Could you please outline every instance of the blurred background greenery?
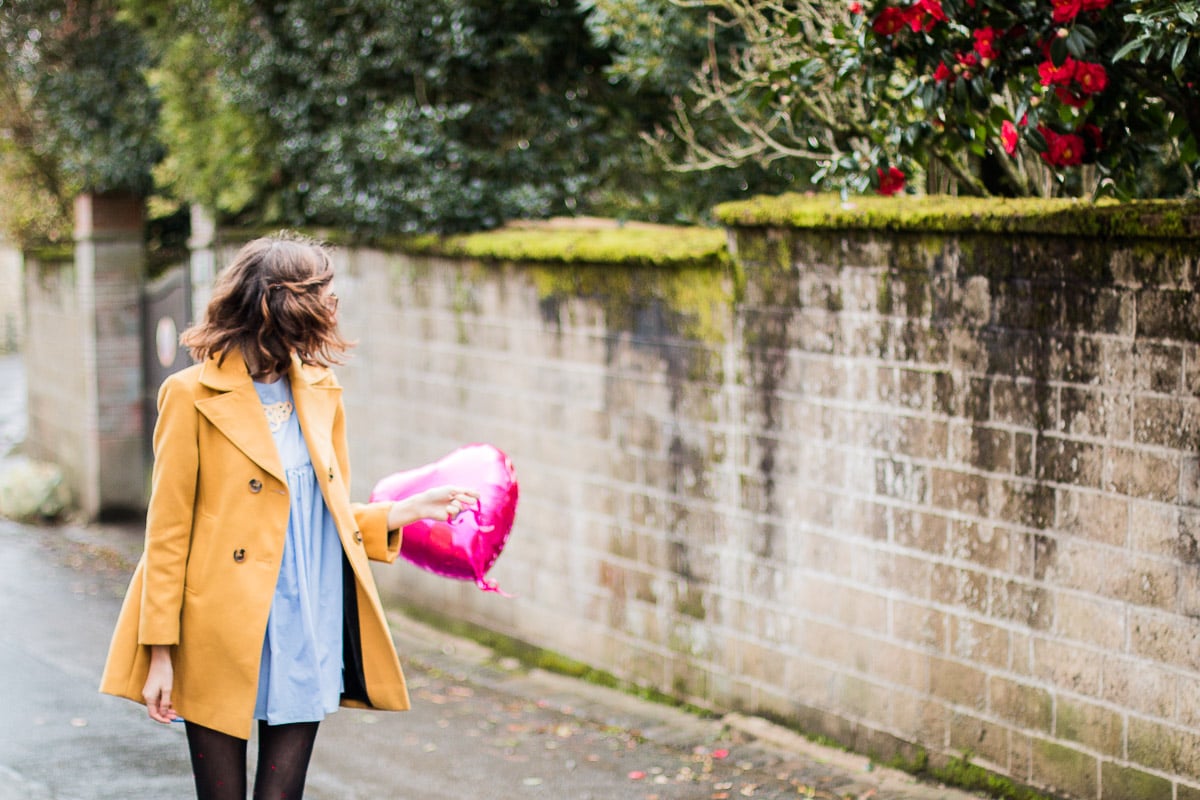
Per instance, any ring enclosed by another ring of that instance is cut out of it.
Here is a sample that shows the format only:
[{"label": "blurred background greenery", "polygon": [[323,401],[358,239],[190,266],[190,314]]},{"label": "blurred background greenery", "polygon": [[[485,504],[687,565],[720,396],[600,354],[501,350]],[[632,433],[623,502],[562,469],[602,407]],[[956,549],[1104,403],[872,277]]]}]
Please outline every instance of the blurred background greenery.
[{"label": "blurred background greenery", "polygon": [[[188,205],[203,204],[224,224],[326,226],[366,238],[388,234],[489,229],[510,220],[583,215],[661,222],[704,223],[714,204],[744,195],[793,189],[868,191],[875,161],[897,135],[930,126],[886,56],[872,41],[859,4],[749,0],[392,0],[0,0],[0,186],[8,201],[0,211],[2,233],[20,243],[69,240],[71,200],[80,192],[131,191],[150,198],[152,236],[168,241],[186,234]],[[955,188],[955,176],[929,163],[929,188]],[[1195,193],[1195,179],[1187,160],[1170,193]],[[1013,185],[963,181],[964,192],[1010,191]],[[1045,193],[1080,193],[1079,182],[1043,183]],[[1184,47],[1178,68],[1192,70],[1200,47]],[[1161,105],[1177,138],[1190,129]],[[966,169],[986,170],[991,151],[973,159]],[[1155,38],[1166,59],[1179,50]]]}]

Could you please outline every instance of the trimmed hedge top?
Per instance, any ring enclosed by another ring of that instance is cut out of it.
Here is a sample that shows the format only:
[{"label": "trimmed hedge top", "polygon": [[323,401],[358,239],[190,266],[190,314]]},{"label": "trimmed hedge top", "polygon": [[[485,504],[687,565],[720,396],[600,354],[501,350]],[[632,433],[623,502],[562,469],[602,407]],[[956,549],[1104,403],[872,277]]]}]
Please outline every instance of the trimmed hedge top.
[{"label": "trimmed hedge top", "polygon": [[875,230],[918,232],[971,232],[1039,234],[1105,237],[1200,238],[1200,201],[1142,201],[1123,203],[1108,200],[1097,202],[1069,199],[1010,199],[937,196],[854,196],[844,201],[837,195],[790,194],[765,196],[717,205],[713,214],[722,224],[732,227],[785,227],[815,229]]},{"label": "trimmed hedge top", "polygon": [[572,264],[606,264],[655,267],[716,266],[728,261],[726,231],[712,228],[632,224],[624,226],[564,222],[517,224],[493,231],[444,237],[428,236],[414,237],[390,243],[400,250],[411,253],[500,261]]}]

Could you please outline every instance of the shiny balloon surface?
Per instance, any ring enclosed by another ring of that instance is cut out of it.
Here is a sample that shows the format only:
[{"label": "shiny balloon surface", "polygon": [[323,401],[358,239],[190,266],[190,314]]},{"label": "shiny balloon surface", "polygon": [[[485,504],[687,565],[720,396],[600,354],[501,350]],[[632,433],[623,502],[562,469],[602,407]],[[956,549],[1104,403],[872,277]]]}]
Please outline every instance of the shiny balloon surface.
[{"label": "shiny balloon surface", "polygon": [[484,577],[500,554],[512,530],[518,497],[518,485],[512,463],[503,452],[488,444],[473,444],[459,448],[432,464],[387,476],[376,484],[370,495],[370,501],[396,501],[440,485],[455,485],[479,491],[480,497],[478,507],[466,509],[453,520],[422,519],[407,525],[402,531],[401,556],[415,565],[439,575],[473,582],[483,590],[499,592],[498,586]]}]

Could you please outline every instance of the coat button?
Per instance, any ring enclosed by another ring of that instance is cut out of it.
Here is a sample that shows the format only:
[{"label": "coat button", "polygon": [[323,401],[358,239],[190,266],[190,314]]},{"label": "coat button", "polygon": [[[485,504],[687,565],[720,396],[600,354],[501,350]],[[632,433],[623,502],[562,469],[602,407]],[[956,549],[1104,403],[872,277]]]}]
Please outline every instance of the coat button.
[{"label": "coat button", "polygon": [[233,555],[233,560],[239,564],[245,560],[245,552],[244,548],[239,548],[234,550]]},{"label": "coat button", "polygon": [[361,544],[363,540],[362,535],[360,531],[355,531],[354,536],[355,542]]},{"label": "coat button", "polygon": [[329,481],[333,481],[334,475],[333,469],[329,467],[328,474],[328,479]]},{"label": "coat button", "polygon": [[256,493],[260,492],[263,485],[261,481],[257,479],[251,479],[249,482],[249,488],[251,492]]}]

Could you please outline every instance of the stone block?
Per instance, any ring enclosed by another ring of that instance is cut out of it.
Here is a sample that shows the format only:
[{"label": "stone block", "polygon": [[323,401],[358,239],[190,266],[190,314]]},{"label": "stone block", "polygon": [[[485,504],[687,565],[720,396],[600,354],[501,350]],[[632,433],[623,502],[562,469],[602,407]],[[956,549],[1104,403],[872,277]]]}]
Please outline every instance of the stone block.
[{"label": "stone block", "polygon": [[1176,676],[1178,688],[1177,706],[1175,718],[1178,723],[1189,728],[1200,730],[1200,677],[1191,674]]},{"label": "stone block", "polygon": [[1019,623],[1035,631],[1048,630],[1051,626],[1055,611],[1056,595],[1042,586],[1021,580],[1012,580],[1001,578],[994,578],[991,582],[991,615],[998,619]]},{"label": "stone block", "polygon": [[1037,475],[1039,479],[1055,483],[1092,488],[1101,488],[1104,464],[1104,445],[1051,436],[1040,436],[1036,443]]},{"label": "stone block", "polygon": [[1001,428],[991,428],[985,425],[977,423],[972,425],[955,426],[951,456],[979,470],[994,473],[1011,473],[1015,471],[1014,435],[1010,430]]},{"label": "stone block", "polygon": [[1174,789],[1170,780],[1138,769],[1107,761],[1101,763],[1101,792],[1100,797],[1104,800],[1175,800]]},{"label": "stone block", "polygon": [[[1091,595],[1072,592],[1062,592],[1057,597],[1055,618],[1052,630],[1056,637],[1065,643],[1081,644],[1104,651],[1121,652],[1126,641],[1127,627],[1125,609],[1120,601],[1110,598],[1102,598]],[[1100,669],[1097,662],[1095,668]]]},{"label": "stone block", "polygon": [[1137,337],[1151,339],[1167,339],[1182,342],[1195,342],[1200,333],[1200,298],[1193,290],[1167,290],[1148,288],[1137,291]]},{"label": "stone block", "polygon": [[961,713],[953,713],[949,721],[949,746],[951,750],[972,754],[973,761],[976,757],[996,765],[1002,769],[1008,769],[1011,762],[1010,733],[1008,728],[992,720]]},{"label": "stone block", "polygon": [[1057,493],[1057,507],[1058,515],[1055,527],[1064,532],[1082,538],[1115,546],[1123,546],[1128,542],[1131,519],[1129,510],[1130,502],[1126,498],[1072,489],[1060,489]]},{"label": "stone block", "polygon": [[933,696],[967,708],[983,711],[987,705],[987,673],[972,664],[948,659],[935,657],[930,660],[931,677],[931,691]]},{"label": "stone block", "polygon": [[988,678],[988,710],[992,715],[1012,723],[1021,728],[1047,733],[1051,732],[1053,723],[1053,696],[1046,688],[1032,685],[993,675]]},{"label": "stone block", "polygon": [[907,602],[893,597],[890,601],[891,637],[899,641],[910,644],[932,653],[947,653],[948,629],[947,615],[942,611],[926,605]]},{"label": "stone block", "polygon": [[989,481],[987,506],[991,518],[1031,528],[1045,529],[1052,527],[1055,516],[1055,491],[1052,486],[1027,480],[1017,479],[996,478]]},{"label": "stone block", "polygon": [[1193,507],[1200,506],[1200,458],[1190,454],[1181,454],[1180,481],[1178,503]]},{"label": "stone block", "polygon": [[922,694],[929,693],[931,670],[931,654],[921,650],[896,645],[883,640],[877,640],[870,644],[871,652],[866,671],[880,682],[888,684],[893,688],[902,687]]},{"label": "stone block", "polygon": [[1069,328],[1082,332],[1095,332],[1116,336],[1134,336],[1136,324],[1136,302],[1134,296],[1124,289],[1101,288],[1099,289],[1083,289],[1071,299],[1078,297],[1082,302],[1066,302],[1064,309],[1064,324]]},{"label": "stone block", "polygon": [[949,557],[958,560],[968,561],[989,569],[1004,570],[1008,568],[1011,560],[1011,534],[1005,527],[987,523],[954,519],[950,523],[946,551]]},{"label": "stone block", "polygon": [[1039,401],[1038,394],[1040,390],[1035,382],[1028,380],[1019,381],[1000,378],[995,378],[992,385],[992,419],[1011,425],[1028,429],[1040,428],[1039,422],[1040,410],[1046,403]]},{"label": "stone block", "polygon": [[1200,780],[1200,734],[1191,729],[1184,729],[1156,721],[1137,717],[1130,717],[1128,725],[1128,759],[1137,765],[1162,772],[1171,773],[1192,781]]},{"label": "stone block", "polygon": [[930,502],[935,508],[967,516],[981,517],[986,515],[988,491],[988,479],[983,476],[950,469],[934,468],[929,470],[930,489]]},{"label": "stone block", "polygon": [[931,582],[931,598],[934,602],[981,614],[987,613],[989,602],[989,585],[990,579],[987,573],[968,569],[954,564],[936,563],[932,565]]},{"label": "stone block", "polygon": [[1035,785],[1043,786],[1054,792],[1082,798],[1094,798],[1098,796],[1099,786],[1099,761],[1095,756],[1053,741],[1034,738],[1032,746],[1032,775]]},{"label": "stone block", "polygon": [[1178,456],[1167,456],[1151,452],[1122,447],[1108,447],[1105,454],[1105,489],[1133,497],[1164,502],[1173,502],[1177,499],[1180,480],[1180,465]]},{"label": "stone block", "polygon": [[1139,444],[1146,444],[1179,450],[1195,451],[1200,443],[1200,401],[1195,398],[1140,396],[1133,399],[1134,441]]},{"label": "stone block", "polygon": [[840,677],[836,699],[837,707],[844,710],[848,716],[866,721],[875,726],[879,726],[887,722],[891,687],[876,682],[853,674],[843,673]]},{"label": "stone block", "polygon": [[1058,380],[1075,384],[1090,384],[1097,380],[1102,370],[1103,340],[1095,336],[1073,334],[1062,336],[1050,336],[1048,342],[1048,377],[1052,380]]},{"label": "stone block", "polygon": [[916,693],[896,690],[890,694],[891,716],[891,727],[901,736],[912,742],[924,742],[935,744],[946,740],[951,712],[941,703],[931,702],[927,692]]},{"label": "stone block", "polygon": [[1179,678],[1173,673],[1156,664],[1132,658],[1125,658],[1118,655],[1105,655],[1103,659],[1103,700],[1116,706],[1161,719],[1169,719],[1174,716]]},{"label": "stone block", "polygon": [[1059,399],[1057,415],[1053,426],[1055,430],[1071,436],[1090,437],[1109,437],[1126,441],[1130,435],[1133,413],[1133,399],[1128,393],[1108,391],[1090,387],[1064,386],[1059,389]]},{"label": "stone block", "polygon": [[1009,630],[968,617],[950,615],[948,619],[949,625],[949,650],[952,655],[964,661],[976,663],[997,669],[1009,669],[1011,662],[1011,634]]},{"label": "stone block", "polygon": [[1107,707],[1059,694],[1055,706],[1054,734],[1057,738],[1072,741],[1108,756],[1120,757],[1124,756],[1124,720],[1123,715]]},{"label": "stone block", "polygon": [[938,555],[946,553],[947,532],[949,524],[947,517],[905,507],[894,507],[892,511],[892,541],[900,547]]}]

